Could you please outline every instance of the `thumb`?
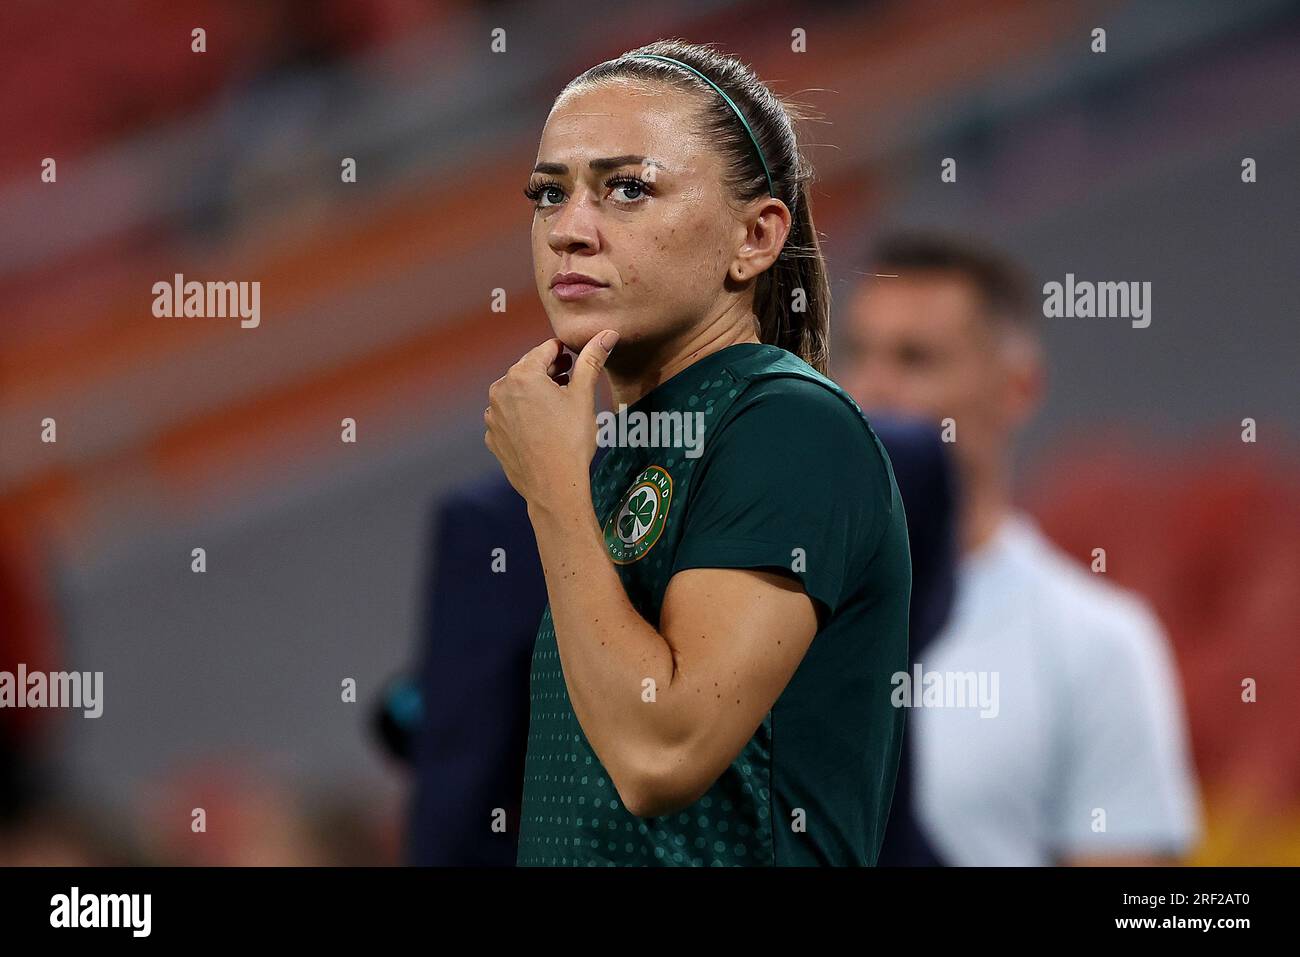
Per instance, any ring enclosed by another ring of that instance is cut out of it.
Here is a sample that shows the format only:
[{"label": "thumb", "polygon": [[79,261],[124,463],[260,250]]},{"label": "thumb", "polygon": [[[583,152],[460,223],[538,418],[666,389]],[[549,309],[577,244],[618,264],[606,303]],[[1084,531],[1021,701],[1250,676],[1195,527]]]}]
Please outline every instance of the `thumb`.
[{"label": "thumb", "polygon": [[596,383],[610,353],[619,339],[619,332],[612,330],[605,330],[593,337],[582,350],[576,359],[570,378],[570,385],[594,395]]}]

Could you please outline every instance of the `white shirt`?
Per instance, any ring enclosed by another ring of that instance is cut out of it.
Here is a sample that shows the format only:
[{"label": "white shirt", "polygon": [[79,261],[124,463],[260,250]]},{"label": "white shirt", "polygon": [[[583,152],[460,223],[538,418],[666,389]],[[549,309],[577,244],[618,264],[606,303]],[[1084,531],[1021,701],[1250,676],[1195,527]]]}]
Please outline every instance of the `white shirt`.
[{"label": "white shirt", "polygon": [[916,762],[918,818],[942,858],[954,865],[1051,865],[1070,855],[1189,851],[1199,839],[1201,814],[1188,752],[1181,694],[1169,647],[1157,618],[1141,598],[1112,584],[1054,548],[1027,515],[1016,513],[1005,520],[987,545],[962,560],[953,617],[919,662],[924,672],[996,672],[997,713],[986,707],[917,707],[907,716]]}]

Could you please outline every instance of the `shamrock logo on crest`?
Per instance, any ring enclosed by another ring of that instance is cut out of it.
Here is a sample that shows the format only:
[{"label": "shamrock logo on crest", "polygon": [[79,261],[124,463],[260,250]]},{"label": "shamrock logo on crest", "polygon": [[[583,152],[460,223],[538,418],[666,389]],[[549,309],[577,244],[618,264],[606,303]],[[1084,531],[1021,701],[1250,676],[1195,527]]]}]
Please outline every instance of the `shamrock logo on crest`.
[{"label": "shamrock logo on crest", "polygon": [[641,537],[650,526],[655,515],[656,505],[648,489],[642,488],[635,497],[628,502],[619,522],[619,532],[624,541],[632,542]]}]

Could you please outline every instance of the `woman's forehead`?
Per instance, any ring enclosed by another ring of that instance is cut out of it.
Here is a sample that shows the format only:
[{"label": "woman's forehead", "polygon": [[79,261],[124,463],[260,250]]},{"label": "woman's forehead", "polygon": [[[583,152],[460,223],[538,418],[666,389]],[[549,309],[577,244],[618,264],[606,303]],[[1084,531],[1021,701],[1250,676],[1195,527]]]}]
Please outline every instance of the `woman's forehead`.
[{"label": "woman's forehead", "polygon": [[694,144],[684,128],[685,118],[694,105],[689,96],[662,86],[610,82],[569,92],[557,100],[543,131],[538,158],[542,161],[566,161],[564,157],[549,154],[561,152],[584,164],[591,158],[628,154],[658,157],[665,163],[692,155]]}]

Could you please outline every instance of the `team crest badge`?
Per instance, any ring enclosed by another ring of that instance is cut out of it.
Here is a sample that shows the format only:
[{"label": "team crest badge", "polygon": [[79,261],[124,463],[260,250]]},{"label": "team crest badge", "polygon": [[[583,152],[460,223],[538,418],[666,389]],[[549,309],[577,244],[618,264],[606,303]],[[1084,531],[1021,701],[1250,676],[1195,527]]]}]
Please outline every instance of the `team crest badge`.
[{"label": "team crest badge", "polygon": [[642,558],[660,538],[664,529],[672,496],[672,477],[660,466],[651,466],[638,475],[620,501],[604,528],[604,540],[611,559],[617,564],[630,564]]}]

